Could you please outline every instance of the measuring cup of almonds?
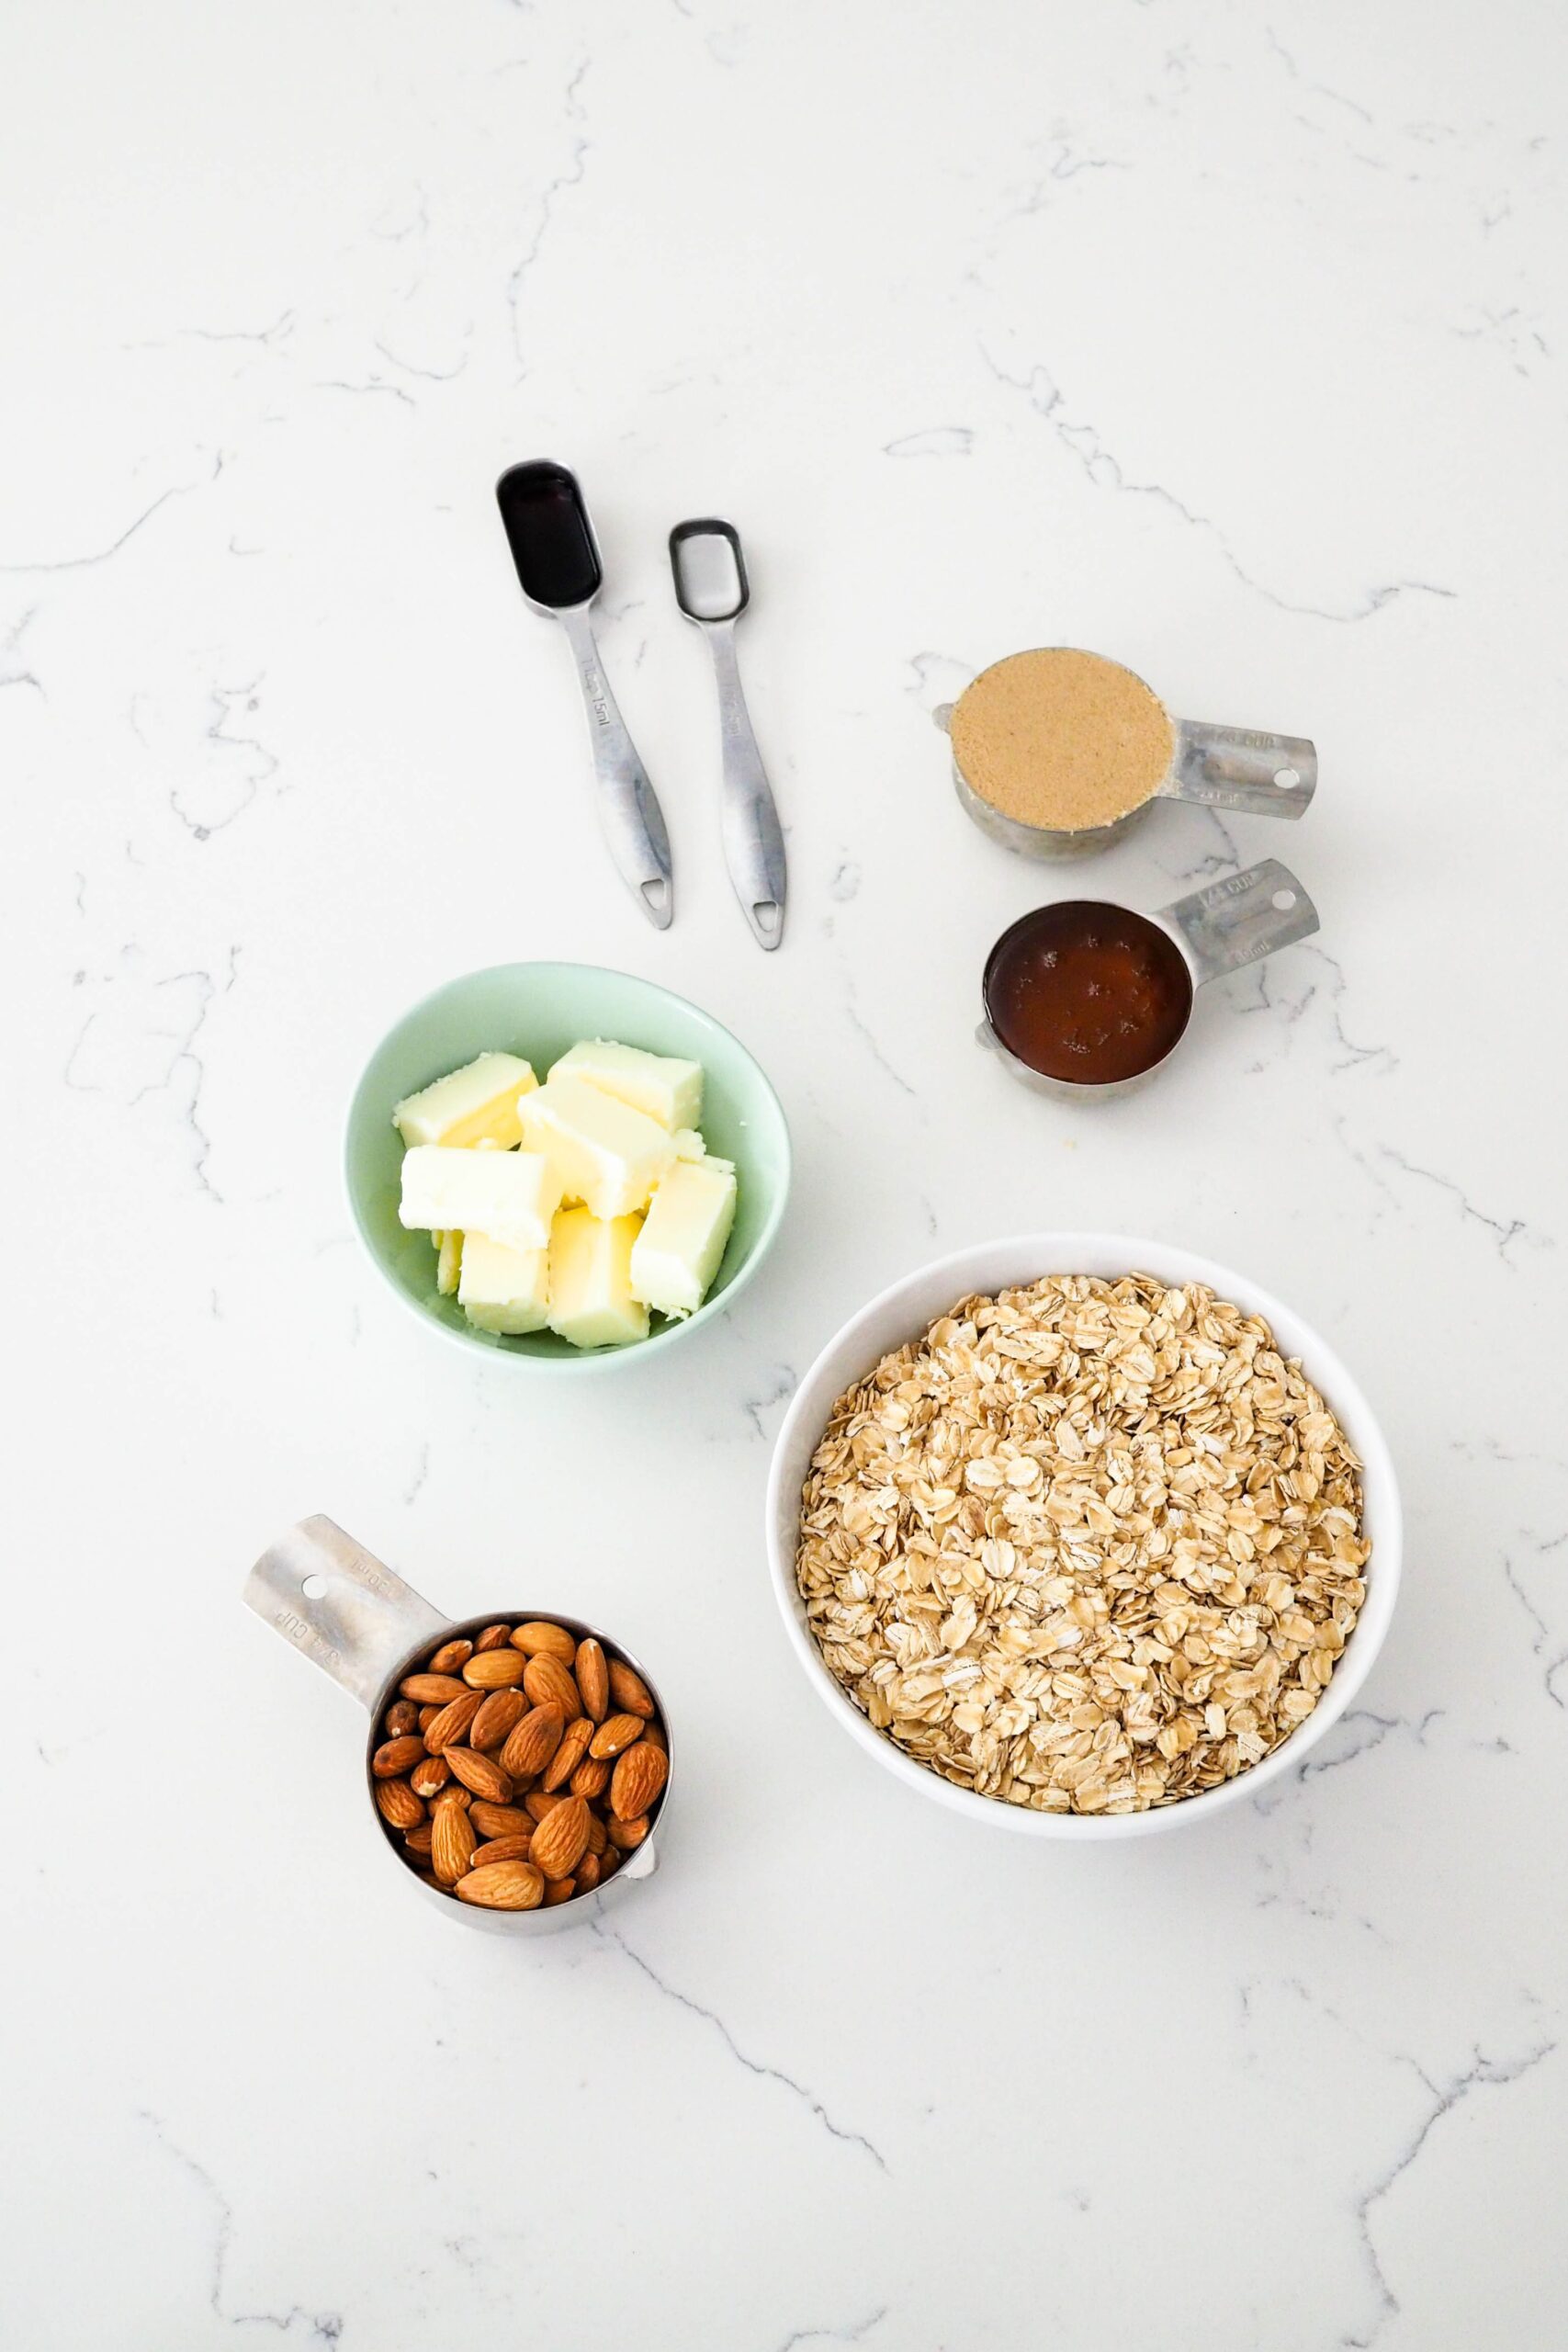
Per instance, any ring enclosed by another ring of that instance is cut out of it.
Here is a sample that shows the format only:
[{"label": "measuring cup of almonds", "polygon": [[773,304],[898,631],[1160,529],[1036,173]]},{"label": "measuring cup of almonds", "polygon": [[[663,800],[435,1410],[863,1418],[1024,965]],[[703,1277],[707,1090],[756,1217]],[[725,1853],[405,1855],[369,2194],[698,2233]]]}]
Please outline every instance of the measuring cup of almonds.
[{"label": "measuring cup of almonds", "polygon": [[1318,913],[1297,878],[1279,861],[1268,860],[1145,915],[1109,901],[1073,899],[1053,902],[1021,916],[995,943],[985,966],[978,1040],[1032,1090],[1082,1101],[1125,1093],[1144,1082],[1168,1059],[1188,1028],[1197,988],[1317,933]]},{"label": "measuring cup of almonds", "polygon": [[369,1817],[411,1888],[468,1924],[503,1933],[541,1933],[592,1920],[618,1889],[652,1875],[671,1766],[665,1715],[653,1687],[628,1652],[578,1618],[527,1610],[452,1623],[327,1517],[316,1515],[290,1528],[257,1561],[242,1591],[246,1604],[370,1711],[365,1765]]},{"label": "measuring cup of almonds", "polygon": [[971,818],[989,837],[1023,854],[1043,859],[1074,858],[1103,849],[1122,836],[1157,798],[1188,801],[1223,810],[1299,819],[1311,802],[1318,780],[1315,748],[1305,739],[1174,718],[1140,677],[1105,656],[1069,648],[1043,648],[1013,654],[981,672],[954,704],[942,704],[932,716],[950,738],[956,795]]}]

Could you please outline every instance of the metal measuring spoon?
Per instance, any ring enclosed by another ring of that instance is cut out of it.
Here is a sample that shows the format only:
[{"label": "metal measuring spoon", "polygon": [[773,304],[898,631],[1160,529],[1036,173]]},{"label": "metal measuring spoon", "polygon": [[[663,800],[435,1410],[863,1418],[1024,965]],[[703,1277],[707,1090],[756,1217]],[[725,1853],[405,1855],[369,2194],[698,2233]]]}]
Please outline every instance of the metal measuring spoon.
[{"label": "metal measuring spoon", "polygon": [[684,615],[705,631],[713,656],[719,697],[723,764],[722,832],[731,882],[756,938],[765,950],[774,950],[782,939],[787,884],[784,843],[774,800],[761,758],[741,687],[734,640],[735,623],[749,605],[750,590],[738,534],[731,524],[712,517],[682,521],[670,534],[670,550],[676,597]]},{"label": "metal measuring spoon", "polygon": [[497,483],[497,500],[524,596],[534,609],[560,622],[572,647],[588,718],[602,829],[616,867],[657,928],[667,928],[672,918],[672,876],[668,833],[659,800],[605,680],[589,614],[603,581],[600,555],[579,484],[570,469],[550,461],[531,461],[509,469]]},{"label": "metal measuring spoon", "polygon": [[1169,1060],[1187,1030],[1197,989],[1318,932],[1318,913],[1298,879],[1279,861],[1268,860],[1145,915],[1111,901],[1063,900],[1036,909],[1017,920],[997,941],[987,961],[982,986],[984,1016],[976,1036],[1021,1082],[1035,1091],[1081,1101],[1101,1100],[1142,1085]]}]

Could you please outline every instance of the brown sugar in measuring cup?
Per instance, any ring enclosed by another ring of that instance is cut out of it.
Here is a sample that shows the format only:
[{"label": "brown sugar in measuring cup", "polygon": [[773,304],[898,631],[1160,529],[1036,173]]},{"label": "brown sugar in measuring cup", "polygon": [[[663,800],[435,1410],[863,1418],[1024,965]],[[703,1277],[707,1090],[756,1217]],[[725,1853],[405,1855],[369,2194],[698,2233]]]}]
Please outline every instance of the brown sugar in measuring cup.
[{"label": "brown sugar in measuring cup", "polygon": [[984,968],[979,1038],[1022,1082],[1040,1091],[1091,1100],[1130,1091],[1168,1061],[1188,1029],[1197,987],[1317,932],[1317,910],[1293,875],[1277,861],[1268,860],[1148,915],[1106,901],[1076,899],[1054,902],[1021,916],[995,942]]},{"label": "brown sugar in measuring cup", "polygon": [[1316,786],[1316,751],[1308,740],[1176,718],[1142,678],[1103,655],[1074,648],[1046,647],[1010,655],[978,673],[955,704],[940,706],[933,717],[950,736],[955,790],[968,815],[990,837],[1028,856],[1054,859],[1082,856],[1118,839],[1157,798],[1182,799],[1233,811],[1299,818],[1310,803]]},{"label": "brown sugar in measuring cup", "polygon": [[1009,658],[980,673],[954,707],[949,729],[954,759],[972,790],[999,813],[1030,827],[1077,831],[1106,826],[1148,802],[1170,766],[1176,729],[1163,706],[1143,681],[1119,663],[1071,649],[1046,649]]}]

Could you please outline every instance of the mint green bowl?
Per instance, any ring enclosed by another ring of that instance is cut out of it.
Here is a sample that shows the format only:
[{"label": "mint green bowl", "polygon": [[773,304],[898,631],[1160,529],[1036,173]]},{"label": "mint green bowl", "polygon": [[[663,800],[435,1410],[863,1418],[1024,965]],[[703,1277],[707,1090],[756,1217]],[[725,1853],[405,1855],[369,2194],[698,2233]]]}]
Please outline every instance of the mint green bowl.
[{"label": "mint green bowl", "polygon": [[[792,1159],[787,1125],[775,1091],[750,1054],[727,1029],[691,1003],[649,981],[600,967],[565,963],[525,963],[493,967],[451,981],[406,1012],[371,1057],[353,1097],[345,1133],[344,1167],[349,1204],[359,1234],[376,1266],[403,1302],[429,1326],[465,1346],[549,1372],[592,1369],[652,1354],[703,1326],[750,1280],[775,1236],[788,1193]],[[507,1050],[527,1058],[542,1080],[549,1065],[577,1041],[600,1037],[701,1062],[705,1074],[703,1133],[711,1152],[735,1161],[739,1184],[736,1221],[718,1272],[705,1304],[684,1321],[656,1320],[647,1339],[620,1348],[575,1350],[551,1332],[506,1337],[477,1329],[436,1286],[436,1254],[427,1234],[403,1228],[398,1216],[403,1145],[390,1119],[396,1102],[487,1050]]]}]

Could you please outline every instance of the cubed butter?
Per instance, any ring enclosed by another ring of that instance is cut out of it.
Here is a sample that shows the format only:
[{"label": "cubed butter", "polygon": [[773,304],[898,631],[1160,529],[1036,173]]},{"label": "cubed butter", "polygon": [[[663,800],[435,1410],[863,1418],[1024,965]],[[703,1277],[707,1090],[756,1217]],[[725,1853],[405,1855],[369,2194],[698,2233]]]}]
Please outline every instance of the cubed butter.
[{"label": "cubed butter", "polygon": [[548,1327],[573,1346],[590,1348],[624,1344],[647,1337],[649,1319],[646,1306],[632,1296],[629,1263],[641,1220],[633,1214],[602,1221],[584,1207],[571,1207],[558,1213],[552,1227],[548,1267]]},{"label": "cubed butter", "polygon": [[464,1238],[457,1296],[464,1312],[475,1326],[501,1334],[519,1335],[545,1329],[548,1321],[547,1248],[521,1251],[482,1235],[470,1233]]},{"label": "cubed butter", "polygon": [[597,1218],[608,1221],[644,1208],[654,1187],[675,1161],[672,1134],[649,1117],[579,1078],[553,1073],[546,1085],[523,1098],[519,1107],[527,1150],[548,1157],[558,1182],[563,1202],[582,1204]]},{"label": "cubed butter", "polygon": [[462,1231],[454,1229],[446,1231],[433,1231],[431,1238],[438,1251],[437,1276],[438,1293],[443,1295],[455,1295],[458,1290],[463,1246]]},{"label": "cubed butter", "polygon": [[668,1131],[698,1128],[702,1113],[704,1073],[700,1064],[606,1041],[583,1041],[576,1045],[551,1068],[549,1077],[573,1075],[657,1122]]},{"label": "cubed butter", "polygon": [[634,1296],[668,1316],[687,1316],[699,1306],[718,1269],[734,1220],[738,1193],[735,1175],[726,1163],[706,1159],[678,1161],[655,1191],[649,1210],[631,1251],[630,1276]]},{"label": "cubed butter", "polygon": [[540,1250],[547,1245],[550,1223],[560,1198],[561,1185],[551,1162],[538,1152],[504,1150],[484,1151],[443,1146],[416,1146],[404,1153],[400,1216],[404,1227],[487,1236],[515,1250]]},{"label": "cubed butter", "polygon": [[523,1136],[517,1114],[518,1096],[536,1088],[537,1081],[528,1061],[505,1052],[489,1052],[397,1104],[392,1115],[406,1146],[434,1145],[466,1148],[483,1142],[509,1148],[519,1145]]},{"label": "cubed butter", "polygon": [[696,1130],[682,1129],[676,1131],[674,1137],[677,1159],[681,1161],[701,1161],[714,1169],[734,1172],[736,1164],[730,1159],[710,1153],[703,1135]]}]

